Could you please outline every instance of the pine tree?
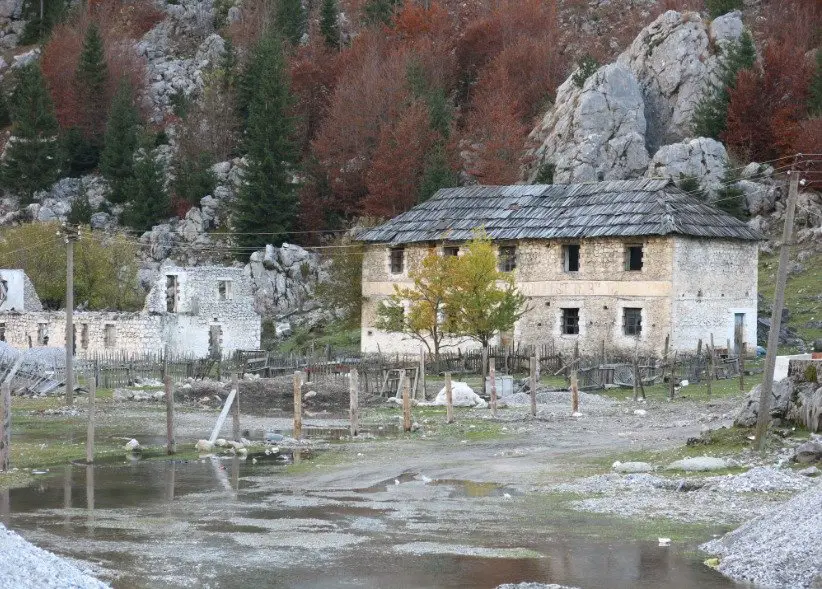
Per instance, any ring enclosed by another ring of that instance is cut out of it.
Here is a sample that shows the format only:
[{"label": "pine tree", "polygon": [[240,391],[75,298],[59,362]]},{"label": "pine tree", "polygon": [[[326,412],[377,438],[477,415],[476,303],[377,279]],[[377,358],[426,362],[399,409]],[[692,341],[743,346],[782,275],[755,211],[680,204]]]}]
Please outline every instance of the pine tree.
[{"label": "pine tree", "polygon": [[730,101],[730,91],[735,87],[737,77],[740,71],[752,68],[756,60],[756,51],[752,36],[747,32],[743,32],[738,41],[727,44],[725,50],[726,54],[721,62],[719,70],[719,83],[709,88],[696,106],[694,113],[694,135],[718,139],[725,130],[727,125],[728,106]]},{"label": "pine tree", "polygon": [[808,109],[811,117],[818,117],[822,116],[822,47],[816,49],[816,65],[814,74],[809,91],[809,98]]},{"label": "pine tree", "polygon": [[427,200],[440,189],[457,186],[457,178],[455,174],[448,164],[444,148],[442,144],[438,143],[427,156],[426,166],[424,170],[419,190],[418,201],[423,202]]},{"label": "pine tree", "polygon": [[203,197],[212,193],[217,183],[217,178],[211,167],[213,163],[212,158],[206,153],[201,153],[194,157],[187,157],[179,153],[175,165],[174,190],[176,197],[197,206]]},{"label": "pine tree", "polygon": [[340,43],[340,33],[338,23],[338,6],[336,0],[323,0],[320,17],[320,30],[326,45],[330,48],[338,48]]},{"label": "pine tree", "polygon": [[138,134],[140,121],[139,115],[133,101],[133,92],[128,80],[122,79],[119,85],[117,93],[114,98],[104,140],[104,147],[100,157],[100,167],[101,171],[111,184],[111,192],[110,201],[120,203],[125,201],[127,197],[125,189],[133,174],[134,166],[134,153],[138,146],[139,140]]},{"label": "pine tree", "polygon": [[58,126],[53,104],[38,64],[30,64],[19,69],[17,73],[16,86],[11,98],[10,107],[13,124],[12,133],[13,137],[9,143],[3,163],[2,174],[3,185],[20,194],[22,203],[31,202],[34,193],[51,185],[59,177],[61,158],[60,145],[57,140]]},{"label": "pine tree", "polygon": [[72,203],[71,208],[67,216],[68,223],[72,225],[89,225],[94,210],[89,201],[87,192],[84,186],[81,185],[79,193]]},{"label": "pine tree", "polygon": [[276,11],[276,21],[278,29],[283,38],[289,41],[291,45],[298,45],[306,30],[307,22],[305,11],[304,11],[301,0],[278,0]]},{"label": "pine tree", "polygon": [[253,52],[247,72],[255,71],[260,75],[248,105],[248,122],[244,141],[247,154],[247,161],[233,216],[234,229],[238,232],[236,244],[242,248],[261,247],[268,243],[279,244],[287,240],[296,216],[297,195],[290,178],[296,159],[296,149],[292,140],[295,124],[291,112],[293,102],[280,39],[268,33],[258,43]]},{"label": "pine tree", "polygon": [[747,217],[744,196],[744,191],[735,184],[739,179],[738,177],[730,167],[727,166],[722,181],[722,187],[717,191],[714,203],[716,207],[728,213],[737,218],[745,220]]},{"label": "pine tree", "polygon": [[127,190],[129,198],[124,215],[124,223],[137,230],[150,230],[152,226],[165,219],[170,215],[170,200],[164,188],[162,172],[154,156],[154,151],[148,147],[144,147],[135,159],[133,176],[128,183]]},{"label": "pine tree", "polygon": [[106,88],[108,76],[103,40],[97,25],[93,23],[87,29],[74,80],[75,90],[80,111],[80,120],[78,128],[82,141],[78,141],[71,147],[73,151],[69,154],[72,171],[81,172],[94,168],[98,162],[105,132],[108,105],[106,101]]},{"label": "pine tree", "polygon": [[220,61],[218,73],[221,89],[225,91],[235,88],[237,80],[237,53],[230,36],[227,36],[224,43],[224,51]]}]

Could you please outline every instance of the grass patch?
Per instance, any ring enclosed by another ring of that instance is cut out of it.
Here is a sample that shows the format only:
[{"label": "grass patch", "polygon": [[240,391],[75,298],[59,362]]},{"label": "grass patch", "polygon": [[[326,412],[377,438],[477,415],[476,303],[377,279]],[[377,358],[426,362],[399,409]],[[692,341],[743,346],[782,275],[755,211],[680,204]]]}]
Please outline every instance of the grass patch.
[{"label": "grass patch", "polygon": [[[809,322],[816,321],[822,321],[822,294],[819,289],[822,284],[822,254],[814,253],[800,264],[805,268],[802,272],[788,276],[785,294],[785,306],[791,311],[787,323],[788,327],[795,330],[804,341],[808,342],[822,338],[822,328],[808,326]],[[772,305],[775,288],[776,276],[778,268],[778,255],[759,254],[759,293],[765,297],[768,305]],[[794,247],[791,252],[791,259],[795,259],[798,248]]]},{"label": "grass patch", "polygon": [[[718,398],[728,397],[741,394],[738,377],[712,381],[711,397],[708,397],[708,391],[707,380],[699,383],[693,383],[679,389],[675,401],[681,399],[701,400],[705,401]],[[668,398],[671,389],[667,383],[663,383],[645,387],[646,397],[650,400],[664,400]],[[628,397],[633,397],[633,390],[625,388],[607,389],[596,393],[615,399],[622,400]],[[744,375],[744,392],[746,393],[762,382],[763,374]],[[746,370],[757,368],[764,362],[760,359],[746,362]]]}]

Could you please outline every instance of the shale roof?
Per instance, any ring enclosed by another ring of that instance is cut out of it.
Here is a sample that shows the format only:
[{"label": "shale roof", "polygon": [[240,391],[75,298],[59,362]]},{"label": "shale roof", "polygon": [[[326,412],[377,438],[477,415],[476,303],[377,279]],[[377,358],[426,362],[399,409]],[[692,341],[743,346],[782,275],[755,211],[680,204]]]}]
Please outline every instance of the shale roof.
[{"label": "shale roof", "polygon": [[435,241],[462,241],[471,239],[476,228],[483,228],[492,240],[547,239],[574,239],[604,237],[630,237],[675,234],[703,238],[758,240],[763,238],[761,234],[734,217],[688,194],[666,179],[636,179],[631,180],[559,185],[472,186],[441,189],[425,202],[379,226],[366,230],[358,235],[359,241],[395,244]]}]

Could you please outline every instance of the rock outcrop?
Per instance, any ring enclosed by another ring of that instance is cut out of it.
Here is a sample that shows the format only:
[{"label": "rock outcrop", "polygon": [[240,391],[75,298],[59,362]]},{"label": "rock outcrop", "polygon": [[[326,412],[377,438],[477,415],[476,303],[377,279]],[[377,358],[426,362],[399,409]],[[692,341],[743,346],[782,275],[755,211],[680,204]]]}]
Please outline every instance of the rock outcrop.
[{"label": "rock outcrop", "polygon": [[684,141],[663,146],[654,155],[648,167],[647,173],[648,177],[658,177],[669,178],[679,181],[689,177],[697,180],[702,190],[711,195],[721,188],[728,160],[728,156],[723,144],[711,138],[698,138],[688,141]]},{"label": "rock outcrop", "polygon": [[[620,64],[611,64],[600,68],[579,87],[571,76],[561,85],[557,92],[556,107],[547,113],[542,122],[531,134],[531,139],[540,145],[533,154],[537,163],[548,163],[554,166],[554,182],[561,183],[623,179],[642,175],[648,166],[648,157],[644,139],[646,127],[641,90],[633,73]],[[535,166],[531,175],[535,176],[538,170]]]},{"label": "rock outcrop", "polygon": [[633,71],[642,89],[647,124],[646,143],[650,153],[655,153],[659,147],[680,141],[691,136],[692,117],[696,106],[706,90],[718,63],[718,56],[712,48],[739,37],[743,30],[740,12],[731,13],[715,20],[709,30],[698,13],[667,11],[640,32],[629,48],[618,57],[617,62]]}]

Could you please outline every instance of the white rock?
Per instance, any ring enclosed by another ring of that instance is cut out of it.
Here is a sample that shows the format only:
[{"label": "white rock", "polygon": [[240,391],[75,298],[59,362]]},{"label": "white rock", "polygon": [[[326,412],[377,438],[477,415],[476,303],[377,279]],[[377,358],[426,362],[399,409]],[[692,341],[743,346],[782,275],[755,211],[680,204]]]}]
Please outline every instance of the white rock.
[{"label": "white rock", "polygon": [[633,415],[643,417],[647,415],[647,411],[643,409],[637,409],[633,411]]},{"label": "white rock", "polygon": [[[478,407],[487,406],[484,400],[478,395],[474,391],[467,383],[455,380],[452,384],[452,405],[458,407]],[[446,391],[444,386],[439,392],[432,403],[432,405],[442,406],[446,405]]]},{"label": "white rock", "polygon": [[227,447],[228,443],[226,439],[222,438],[218,438],[215,442],[216,447]]},{"label": "white rock", "polygon": [[687,177],[691,177],[697,180],[701,188],[707,192],[713,194],[722,186],[728,160],[728,156],[723,144],[711,138],[697,138],[690,140],[663,146],[655,153],[648,166],[647,175],[651,177],[671,178],[678,181]]},{"label": "white rock", "polygon": [[632,473],[644,473],[651,472],[654,470],[652,465],[646,462],[621,462],[617,461],[612,465],[612,469],[616,472],[625,474]]},{"label": "white rock", "polygon": [[136,451],[140,449],[140,445],[138,441],[135,439],[131,439],[130,441],[125,444],[124,449],[132,452]]},{"label": "white rock", "polygon": [[732,465],[729,462],[721,458],[705,456],[682,459],[671,463],[666,468],[666,470],[682,470],[688,472],[701,472],[719,470],[727,468]]},{"label": "white rock", "polygon": [[195,445],[195,449],[201,452],[206,453],[210,452],[214,449],[214,444],[204,439],[200,439]]}]

